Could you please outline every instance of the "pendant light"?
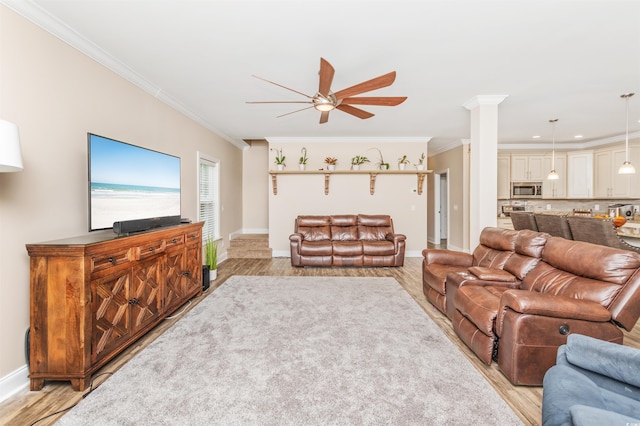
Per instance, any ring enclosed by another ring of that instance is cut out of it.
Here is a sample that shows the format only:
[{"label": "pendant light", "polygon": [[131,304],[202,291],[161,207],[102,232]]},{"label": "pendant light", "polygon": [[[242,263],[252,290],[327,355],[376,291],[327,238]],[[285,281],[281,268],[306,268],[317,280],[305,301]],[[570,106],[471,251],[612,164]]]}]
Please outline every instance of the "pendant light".
[{"label": "pendant light", "polygon": [[628,110],[629,98],[635,94],[633,93],[627,93],[620,96],[625,99],[626,105],[625,111],[626,115],[626,127],[625,150],[625,161],[620,167],[618,171],[619,174],[636,174],[635,167],[629,162],[629,133],[628,114]]},{"label": "pendant light", "polygon": [[555,169],[555,126],[558,119],[552,119],[548,121],[552,124],[552,169],[549,173],[547,177],[548,180],[557,180],[560,178],[558,174]]}]

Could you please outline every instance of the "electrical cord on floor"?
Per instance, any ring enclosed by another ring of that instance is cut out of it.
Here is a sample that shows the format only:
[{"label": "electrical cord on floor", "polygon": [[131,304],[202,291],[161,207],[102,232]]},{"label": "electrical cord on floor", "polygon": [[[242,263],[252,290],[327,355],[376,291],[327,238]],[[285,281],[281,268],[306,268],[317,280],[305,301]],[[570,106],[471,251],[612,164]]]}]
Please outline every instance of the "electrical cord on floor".
[{"label": "electrical cord on floor", "polygon": [[[70,406],[63,409],[50,414],[41,418],[30,424],[30,426],[36,425],[38,423],[44,420],[70,410],[76,406],[80,401]],[[94,387],[94,380],[101,376],[106,375],[112,375],[114,372],[105,372],[98,374],[92,378],[89,389],[86,393],[82,395],[82,399],[86,398],[92,392],[100,386]]]},{"label": "electrical cord on floor", "polygon": [[187,310],[192,303],[190,299],[181,311],[173,315],[165,317],[165,320],[176,318],[180,316],[185,313],[186,309]]}]

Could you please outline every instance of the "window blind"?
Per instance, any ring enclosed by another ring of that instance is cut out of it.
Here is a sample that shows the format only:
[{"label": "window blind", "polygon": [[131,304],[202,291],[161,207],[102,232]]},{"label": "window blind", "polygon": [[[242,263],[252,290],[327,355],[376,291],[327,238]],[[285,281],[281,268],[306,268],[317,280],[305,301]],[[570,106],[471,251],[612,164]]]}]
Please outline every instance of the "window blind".
[{"label": "window blind", "polygon": [[219,163],[202,158],[200,158],[199,171],[199,221],[204,221],[203,234],[203,242],[210,238],[216,239],[220,238],[219,213]]}]

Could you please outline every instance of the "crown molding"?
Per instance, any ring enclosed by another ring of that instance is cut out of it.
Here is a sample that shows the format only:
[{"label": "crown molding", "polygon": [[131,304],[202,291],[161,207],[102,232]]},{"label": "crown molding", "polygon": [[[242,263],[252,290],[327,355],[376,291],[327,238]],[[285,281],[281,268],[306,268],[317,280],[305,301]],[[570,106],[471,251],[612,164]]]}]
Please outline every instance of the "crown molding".
[{"label": "crown molding", "polygon": [[302,143],[310,145],[320,143],[393,143],[417,143],[426,144],[433,138],[428,136],[420,137],[341,137],[338,136],[334,137],[266,137],[265,139],[270,143],[284,144],[291,143]]},{"label": "crown molding", "polygon": [[0,3],[26,19],[112,71],[187,117],[211,131],[229,143],[241,149],[247,148],[247,144],[243,141],[230,137],[206,121],[172,97],[164,93],[160,87],[154,85],[123,63],[114,58],[105,51],[59,20],[30,0],[0,0]]}]

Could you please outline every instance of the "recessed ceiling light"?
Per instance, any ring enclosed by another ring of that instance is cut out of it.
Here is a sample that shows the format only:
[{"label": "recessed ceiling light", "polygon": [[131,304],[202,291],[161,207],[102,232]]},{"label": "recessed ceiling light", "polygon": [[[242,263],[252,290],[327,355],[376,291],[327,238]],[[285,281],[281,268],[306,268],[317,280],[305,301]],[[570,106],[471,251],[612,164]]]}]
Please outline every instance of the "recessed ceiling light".
[{"label": "recessed ceiling light", "polygon": [[535,135],[531,137],[534,139],[538,139],[542,136],[538,135]]},{"label": "recessed ceiling light", "polygon": [[575,135],[574,138],[577,139],[583,138],[583,135],[579,134],[577,135]]}]

